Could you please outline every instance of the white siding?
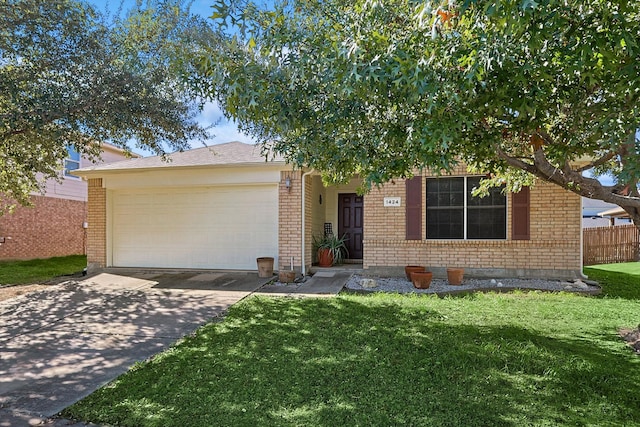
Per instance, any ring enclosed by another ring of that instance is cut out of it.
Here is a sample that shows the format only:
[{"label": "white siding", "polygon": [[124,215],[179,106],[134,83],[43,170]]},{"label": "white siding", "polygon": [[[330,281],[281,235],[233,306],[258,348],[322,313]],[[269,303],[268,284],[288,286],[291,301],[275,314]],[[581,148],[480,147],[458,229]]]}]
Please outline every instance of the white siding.
[{"label": "white siding", "polygon": [[[71,177],[65,176],[61,171],[61,178],[59,182],[51,178],[45,182],[45,196],[81,201],[87,201],[87,183],[80,178]],[[95,164],[110,163],[128,159],[121,151],[105,144],[101,158],[93,161],[81,156],[80,164],[80,168],[88,167]]]}]

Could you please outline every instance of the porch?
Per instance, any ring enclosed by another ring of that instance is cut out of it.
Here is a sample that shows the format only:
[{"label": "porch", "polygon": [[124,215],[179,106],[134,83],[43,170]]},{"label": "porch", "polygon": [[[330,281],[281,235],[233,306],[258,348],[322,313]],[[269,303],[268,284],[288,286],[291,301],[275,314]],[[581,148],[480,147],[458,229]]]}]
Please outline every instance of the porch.
[{"label": "porch", "polygon": [[357,194],[362,183],[362,179],[354,178],[348,184],[325,186],[319,173],[312,171],[282,171],[279,195],[279,246],[278,269],[283,270],[293,269],[304,274],[312,274],[323,270],[316,266],[316,256],[313,252],[313,237],[330,233],[336,236],[345,236],[348,255],[344,265],[331,267],[341,269],[335,271],[361,271],[364,252],[363,248],[364,230],[364,197]]}]

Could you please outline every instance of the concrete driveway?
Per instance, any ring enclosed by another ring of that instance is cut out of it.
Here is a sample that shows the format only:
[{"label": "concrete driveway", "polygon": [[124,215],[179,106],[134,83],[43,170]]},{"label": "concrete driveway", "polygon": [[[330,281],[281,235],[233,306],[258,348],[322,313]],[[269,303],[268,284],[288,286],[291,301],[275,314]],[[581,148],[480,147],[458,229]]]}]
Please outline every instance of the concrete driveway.
[{"label": "concrete driveway", "polygon": [[270,279],[259,279],[256,273],[184,272],[148,272],[118,271],[99,274],[81,281],[71,281],[0,303],[0,426],[15,426],[35,424],[55,414],[126,371],[137,361],[141,361],[169,347],[172,343],[225,312],[230,306],[265,284]]}]

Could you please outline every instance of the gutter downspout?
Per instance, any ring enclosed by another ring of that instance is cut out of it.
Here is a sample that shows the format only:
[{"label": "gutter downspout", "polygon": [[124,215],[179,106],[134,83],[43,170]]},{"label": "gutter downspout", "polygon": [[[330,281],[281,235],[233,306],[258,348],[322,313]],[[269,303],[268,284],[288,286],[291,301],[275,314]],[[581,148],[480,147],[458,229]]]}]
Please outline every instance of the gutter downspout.
[{"label": "gutter downspout", "polygon": [[301,272],[303,279],[306,275],[305,252],[305,246],[306,242],[305,235],[306,234],[305,223],[306,212],[305,209],[305,177],[313,173],[315,169],[311,169],[311,170],[303,174],[302,173],[301,182],[302,187],[301,196],[301,214],[302,216],[301,221],[302,225],[301,236]]},{"label": "gutter downspout", "polygon": [[584,234],[583,221],[584,223],[583,208],[584,210],[583,204],[584,200],[583,197],[580,197],[580,219],[581,217],[580,226],[580,269],[579,271],[581,279],[588,279],[588,276],[584,274],[584,244],[583,239],[584,241]]}]

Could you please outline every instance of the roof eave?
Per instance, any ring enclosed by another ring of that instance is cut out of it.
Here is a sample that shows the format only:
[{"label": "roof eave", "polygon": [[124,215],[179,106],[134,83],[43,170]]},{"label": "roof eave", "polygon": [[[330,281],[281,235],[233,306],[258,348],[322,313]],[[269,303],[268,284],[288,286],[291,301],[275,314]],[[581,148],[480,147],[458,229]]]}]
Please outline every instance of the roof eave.
[{"label": "roof eave", "polygon": [[200,165],[193,165],[171,166],[173,165],[144,167],[124,168],[112,169],[114,168],[88,168],[75,170],[73,174],[85,178],[89,178],[93,176],[100,176],[114,174],[131,173],[155,171],[180,170],[185,170],[189,169],[194,170],[200,169],[223,168],[246,167],[281,167],[287,164],[285,161],[269,161],[265,162],[251,162],[220,164]]},{"label": "roof eave", "polygon": [[624,218],[629,218],[630,216],[623,208],[619,207],[600,212],[596,214],[601,217]]}]

